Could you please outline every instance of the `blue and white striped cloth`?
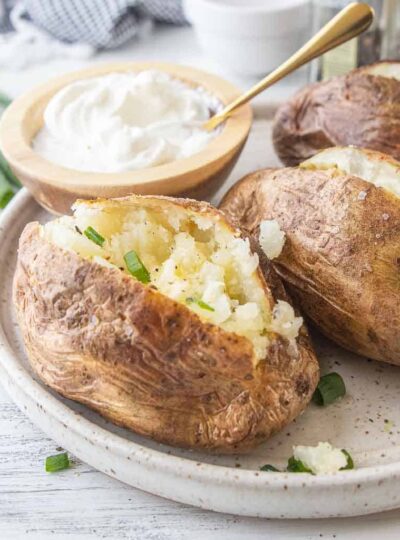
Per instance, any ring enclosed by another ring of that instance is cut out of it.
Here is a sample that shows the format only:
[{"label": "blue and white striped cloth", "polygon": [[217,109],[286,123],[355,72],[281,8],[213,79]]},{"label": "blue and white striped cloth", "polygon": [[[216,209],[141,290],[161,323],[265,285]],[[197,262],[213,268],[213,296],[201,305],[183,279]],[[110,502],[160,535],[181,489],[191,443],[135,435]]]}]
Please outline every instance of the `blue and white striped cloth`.
[{"label": "blue and white striped cloth", "polygon": [[57,40],[67,43],[84,43],[98,49],[105,49],[117,47],[126,42],[137,34],[142,22],[150,19],[180,25],[186,22],[183,14],[181,0],[0,0],[0,33],[10,32],[17,29],[18,23],[13,22],[13,10],[18,9],[18,22],[21,23],[21,17]]}]

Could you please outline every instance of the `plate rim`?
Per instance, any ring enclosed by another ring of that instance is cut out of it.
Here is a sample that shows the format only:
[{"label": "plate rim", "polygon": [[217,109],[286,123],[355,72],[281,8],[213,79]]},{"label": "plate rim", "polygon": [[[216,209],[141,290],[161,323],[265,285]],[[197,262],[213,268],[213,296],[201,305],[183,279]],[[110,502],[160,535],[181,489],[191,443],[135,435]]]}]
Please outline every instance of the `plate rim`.
[{"label": "plate rim", "polygon": [[[132,460],[140,464],[144,458],[147,465],[177,476],[202,481],[212,480],[212,484],[237,485],[259,489],[267,487],[275,492],[283,489],[301,489],[303,493],[305,488],[319,491],[323,487],[341,487],[363,484],[377,483],[400,474],[400,461],[339,472],[334,474],[315,475],[297,474],[285,472],[272,472],[265,474],[258,470],[236,468],[224,465],[216,465],[171,454],[164,451],[146,447],[136,442],[124,438],[91,421],[51,394],[47,387],[36,381],[22,364],[17,354],[8,340],[3,326],[0,321],[0,367],[17,387],[33,401],[40,404],[50,416],[58,422],[62,422],[67,428],[81,437],[93,439],[104,446],[104,438],[108,439],[107,445],[112,444],[113,451],[123,457],[127,447],[131,450]],[[31,194],[24,188],[14,198],[0,216],[0,252],[7,249],[9,243],[4,241],[14,216],[31,203],[37,204]],[[4,385],[13,401],[15,396],[10,395],[8,386]],[[371,507],[366,513],[377,511]],[[384,509],[397,507],[389,504]],[[13,310],[12,304],[6,309]],[[360,515],[360,512],[347,515]],[[78,415],[80,422],[75,422]],[[3,272],[0,267],[0,277]]]}]

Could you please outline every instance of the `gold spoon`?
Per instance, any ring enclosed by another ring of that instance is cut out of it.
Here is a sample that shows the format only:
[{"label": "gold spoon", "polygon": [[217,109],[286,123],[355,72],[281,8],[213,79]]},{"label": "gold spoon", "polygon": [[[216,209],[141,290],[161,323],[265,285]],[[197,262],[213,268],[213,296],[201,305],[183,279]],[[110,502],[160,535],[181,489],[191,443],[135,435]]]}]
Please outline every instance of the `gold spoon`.
[{"label": "gold spoon", "polygon": [[368,28],[372,22],[374,17],[374,12],[372,8],[365,3],[361,3],[353,2],[343,9],[322,28],[304,45],[287,60],[263,79],[246,92],[224,108],[222,111],[212,117],[204,123],[203,128],[208,131],[212,130],[225,120],[233,111],[250,100],[261,92],[306,63],[315,58],[358,35]]}]

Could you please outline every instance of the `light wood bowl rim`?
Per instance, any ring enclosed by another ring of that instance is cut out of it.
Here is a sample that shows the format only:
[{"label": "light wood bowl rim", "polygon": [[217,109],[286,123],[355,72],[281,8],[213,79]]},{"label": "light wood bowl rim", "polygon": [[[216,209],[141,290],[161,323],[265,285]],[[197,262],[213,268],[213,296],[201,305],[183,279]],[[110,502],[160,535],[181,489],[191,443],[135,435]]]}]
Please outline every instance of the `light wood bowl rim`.
[{"label": "light wood bowl rim", "polygon": [[[234,85],[218,76],[193,68],[176,64],[150,61],[152,62],[123,62],[102,64],[65,74],[52,79],[18,98],[7,108],[0,121],[0,147],[5,157],[18,174],[52,186],[62,187],[69,192],[77,188],[83,188],[139,186],[145,184],[159,185],[174,181],[178,177],[184,178],[187,174],[188,186],[199,185],[215,172],[220,164],[228,162],[245,141],[251,126],[252,112],[248,104],[242,107],[227,120],[220,133],[201,151],[189,157],[158,166],[121,173],[104,173],[77,171],[49,162],[34,151],[24,135],[23,126],[29,114],[41,103],[46,103],[62,87],[74,81],[114,72],[140,71],[150,69],[164,71],[192,85],[201,86],[216,96],[223,104],[227,104],[241,93]],[[195,175],[198,180],[190,179],[190,175]]]}]

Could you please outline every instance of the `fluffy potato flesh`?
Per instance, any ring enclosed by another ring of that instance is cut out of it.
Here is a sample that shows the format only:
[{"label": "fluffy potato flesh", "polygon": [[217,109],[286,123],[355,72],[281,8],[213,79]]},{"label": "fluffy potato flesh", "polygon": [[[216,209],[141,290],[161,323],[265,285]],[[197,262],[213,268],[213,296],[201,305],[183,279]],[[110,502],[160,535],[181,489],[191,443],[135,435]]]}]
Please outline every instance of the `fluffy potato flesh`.
[{"label": "fluffy potato flesh", "polygon": [[362,71],[369,74],[386,78],[393,78],[400,81],[400,62],[381,62],[374,64],[362,68]]},{"label": "fluffy potato flesh", "polygon": [[[287,302],[280,301],[272,312],[266,300],[258,274],[259,259],[256,253],[252,253],[248,239],[241,238],[238,233],[228,228],[219,220],[217,215],[206,216],[175,206],[158,206],[143,199],[139,205],[108,204],[79,202],[74,206],[74,217],[66,216],[44,225],[44,236],[51,242],[65,249],[72,250],[82,257],[99,264],[118,269],[130,275],[124,256],[133,249],[150,274],[151,284],[168,297],[186,305],[205,321],[215,324],[227,331],[246,337],[253,343],[256,361],[265,357],[271,332],[276,332],[293,341],[297,336],[303,320],[295,315],[293,309]],[[102,246],[96,244],[83,233],[91,227],[105,239]]]},{"label": "fluffy potato flesh", "polygon": [[354,147],[334,147],[321,151],[309,159],[301,163],[299,166],[305,169],[316,169],[321,170],[336,169],[338,174],[345,174],[355,176],[383,188],[394,195],[400,198],[400,163],[391,159],[386,155],[382,153]]}]

